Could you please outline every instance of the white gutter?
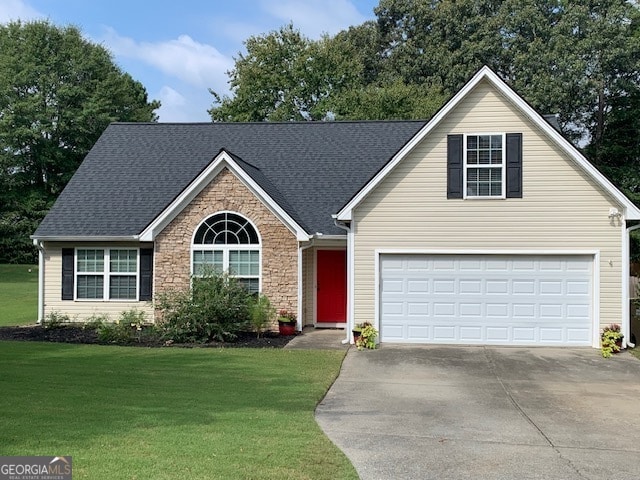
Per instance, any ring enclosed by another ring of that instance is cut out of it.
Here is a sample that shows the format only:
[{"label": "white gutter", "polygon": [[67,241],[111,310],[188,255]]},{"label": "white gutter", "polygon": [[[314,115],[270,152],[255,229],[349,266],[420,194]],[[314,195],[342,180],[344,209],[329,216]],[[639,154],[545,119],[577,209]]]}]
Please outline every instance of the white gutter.
[{"label": "white gutter", "polygon": [[622,329],[624,346],[632,348],[636,345],[630,342],[630,294],[629,290],[630,268],[630,243],[629,238],[632,231],[640,229],[640,224],[626,228],[626,233],[623,239],[623,249],[625,252],[623,266],[623,316]]},{"label": "white gutter", "polygon": [[347,232],[347,300],[348,298],[347,312],[346,338],[342,340],[341,344],[346,344],[351,343],[352,339],[351,330],[352,332],[353,310],[353,303],[354,299],[353,294],[354,289],[353,288],[353,233],[350,227],[348,227],[343,223],[338,222],[337,215],[333,215],[334,223],[335,226],[344,230]]},{"label": "white gutter", "polygon": [[299,330],[302,330],[302,318],[303,308],[302,304],[303,300],[303,280],[302,276],[303,272],[303,251],[314,246],[314,242],[312,238],[310,244],[305,246],[301,246],[299,241],[298,256],[298,293],[297,326]]},{"label": "white gutter", "polygon": [[37,323],[42,324],[44,317],[44,248],[42,243],[36,240],[33,240],[34,245],[37,247],[38,251],[38,306]]},{"label": "white gutter", "polygon": [[34,243],[47,241],[52,242],[56,241],[61,242],[109,242],[124,241],[128,242],[141,240],[139,235],[131,235],[127,236],[42,236],[40,237],[30,236]]}]

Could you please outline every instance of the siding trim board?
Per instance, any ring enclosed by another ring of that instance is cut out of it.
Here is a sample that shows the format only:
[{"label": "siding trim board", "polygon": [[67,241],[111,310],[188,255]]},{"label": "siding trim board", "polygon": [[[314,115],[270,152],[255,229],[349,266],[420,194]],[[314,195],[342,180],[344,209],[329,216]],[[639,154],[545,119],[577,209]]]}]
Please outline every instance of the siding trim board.
[{"label": "siding trim board", "polygon": [[592,257],[591,296],[591,345],[594,349],[599,347],[600,318],[600,251],[595,249],[458,249],[405,249],[379,248],[374,250],[375,262],[374,274],[375,278],[375,291],[374,324],[378,330],[382,330],[380,304],[382,297],[382,277],[381,262],[383,256],[398,255],[452,256],[465,257],[478,256],[539,257]]}]

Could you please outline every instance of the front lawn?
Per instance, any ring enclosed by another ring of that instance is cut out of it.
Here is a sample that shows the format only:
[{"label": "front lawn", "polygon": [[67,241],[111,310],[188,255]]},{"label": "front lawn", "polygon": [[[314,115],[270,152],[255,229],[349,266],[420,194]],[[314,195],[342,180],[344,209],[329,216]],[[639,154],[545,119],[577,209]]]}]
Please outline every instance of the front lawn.
[{"label": "front lawn", "polygon": [[16,265],[0,264],[0,326],[32,324],[36,322],[37,317],[38,267],[29,265]]},{"label": "front lawn", "polygon": [[339,479],[357,478],[356,472],[343,454],[325,437],[314,420],[314,409],[338,373],[345,352],[268,349],[210,349],[144,348],[12,342],[0,342],[0,455],[72,455],[74,479],[167,479],[186,478],[209,479]]}]

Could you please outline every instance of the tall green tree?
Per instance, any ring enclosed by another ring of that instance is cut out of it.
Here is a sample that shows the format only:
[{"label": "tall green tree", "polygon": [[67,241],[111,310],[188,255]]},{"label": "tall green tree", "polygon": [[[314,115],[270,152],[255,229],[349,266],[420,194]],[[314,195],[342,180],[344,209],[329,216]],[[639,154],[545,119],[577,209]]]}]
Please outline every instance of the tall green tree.
[{"label": "tall green tree", "polygon": [[440,88],[407,83],[396,75],[389,75],[381,70],[381,54],[378,28],[374,21],[341,32],[333,37],[325,36],[316,41],[308,39],[290,25],[268,34],[249,38],[245,43],[247,52],[236,57],[234,69],[229,72],[232,95],[221,98],[216,92],[211,92],[215,98],[214,105],[209,111],[213,121],[293,121],[336,119],[390,119],[429,118],[444,101]]},{"label": "tall green tree", "polygon": [[263,121],[320,120],[328,113],[322,109],[323,101],[333,92],[340,90],[360,74],[357,64],[347,55],[337,52],[331,48],[331,41],[328,36],[314,42],[309,40],[290,24],[266,35],[250,37],[245,43],[247,54],[240,54],[235,60],[235,68],[228,72],[232,95],[221,98],[216,92],[211,91],[215,98],[215,104],[209,111],[213,121]]},{"label": "tall green tree", "polygon": [[27,23],[13,22],[0,26],[0,187],[0,262],[19,262],[34,261],[34,251],[28,238],[52,203],[71,177],[88,151],[109,123],[115,121],[156,121],[154,111],[161,105],[156,101],[149,101],[144,87],[116,65],[110,53],[103,46],[87,41],[76,27],[57,27],[45,21]]},{"label": "tall green tree", "polygon": [[637,3],[623,0],[480,0],[381,0],[376,12],[385,64],[384,68],[393,72],[407,83],[440,84],[447,94],[453,94],[481,65],[489,65],[537,109],[546,113],[558,113],[564,133],[583,143],[589,139],[598,142],[605,129],[607,117],[617,97],[627,95],[625,85],[637,84],[640,58],[640,45],[634,31],[639,13]]}]

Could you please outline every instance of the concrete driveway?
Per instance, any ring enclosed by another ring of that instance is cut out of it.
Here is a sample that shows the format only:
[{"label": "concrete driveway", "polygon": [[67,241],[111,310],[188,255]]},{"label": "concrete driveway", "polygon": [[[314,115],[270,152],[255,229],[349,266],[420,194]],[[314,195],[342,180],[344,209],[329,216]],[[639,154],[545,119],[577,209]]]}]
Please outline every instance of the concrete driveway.
[{"label": "concrete driveway", "polygon": [[349,350],[340,375],[316,410],[317,421],[333,442],[346,453],[363,479],[564,479],[640,479],[640,361],[626,352],[604,360],[595,349],[491,347],[399,346],[383,345],[379,350],[359,352],[353,348]]}]

